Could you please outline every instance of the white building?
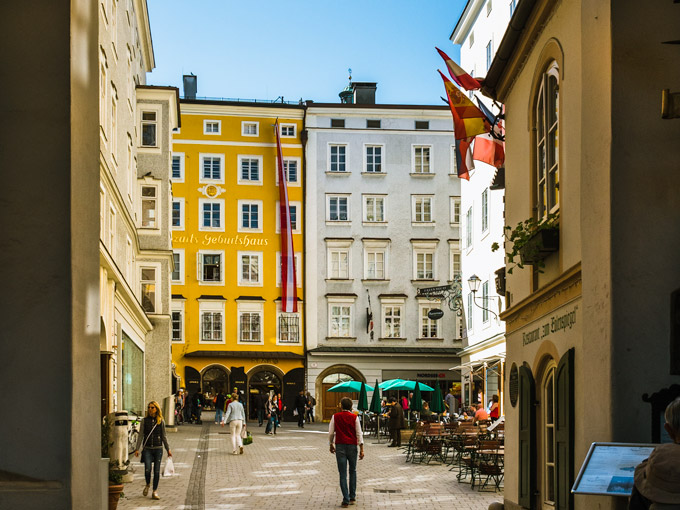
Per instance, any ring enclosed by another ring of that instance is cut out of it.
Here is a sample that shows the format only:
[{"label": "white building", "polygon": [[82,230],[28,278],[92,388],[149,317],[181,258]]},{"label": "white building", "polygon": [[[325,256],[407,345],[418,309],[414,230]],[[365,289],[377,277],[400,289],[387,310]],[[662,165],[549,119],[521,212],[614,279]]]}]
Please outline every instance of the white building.
[{"label": "white building", "polygon": [[[504,215],[504,170],[500,171],[497,177],[495,167],[475,160],[475,168],[470,174],[470,180],[461,182],[461,243],[464,299],[467,334],[467,344],[461,353],[463,381],[463,401],[467,403],[477,402],[481,392],[483,403],[488,403],[494,394],[502,396],[503,366],[505,355],[505,324],[498,317],[504,308],[504,290],[505,266],[503,249]],[[469,0],[450,37],[452,43],[460,45],[460,66],[474,77],[485,76],[495,54],[495,49],[502,39],[517,0]],[[489,109],[498,114],[488,98],[479,93],[468,93],[473,102],[482,99]],[[473,293],[467,282],[474,274],[479,278],[479,289]],[[502,248],[492,253],[492,243],[497,243]]]},{"label": "white building", "polygon": [[[340,95],[350,103],[326,104],[308,103],[306,122],[306,246],[307,348],[307,388],[317,396],[317,417],[328,420],[337,407],[338,394],[325,391],[336,382],[350,378],[370,383],[400,377],[441,385],[444,392],[460,375],[447,369],[459,363],[458,352],[462,345],[462,321],[443,304],[415,296],[418,288],[448,284],[459,269],[460,182],[456,174],[451,116],[447,106],[375,105],[375,83],[354,83]],[[445,316],[437,321],[428,318],[428,310],[442,307]],[[368,313],[373,317],[373,333],[369,328]]]}]

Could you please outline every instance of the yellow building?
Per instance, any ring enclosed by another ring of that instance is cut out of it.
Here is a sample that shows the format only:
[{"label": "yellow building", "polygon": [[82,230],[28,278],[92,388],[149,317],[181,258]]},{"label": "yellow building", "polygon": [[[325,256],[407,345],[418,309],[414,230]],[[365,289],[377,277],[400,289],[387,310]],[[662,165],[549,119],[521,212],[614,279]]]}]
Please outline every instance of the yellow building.
[{"label": "yellow building", "polygon": [[[175,132],[173,143],[173,247],[175,262],[172,290],[173,341],[172,354],[176,382],[191,393],[199,390],[214,395],[218,390],[237,388],[247,396],[246,403],[250,417],[254,417],[254,401],[261,392],[280,391],[289,410],[296,395],[304,387],[303,288],[303,148],[301,138],[304,106],[279,103],[232,102],[185,99],[182,103],[181,131]],[[278,117],[280,123],[284,169],[287,173],[297,274],[298,314],[281,313],[279,201],[274,123]]]}]

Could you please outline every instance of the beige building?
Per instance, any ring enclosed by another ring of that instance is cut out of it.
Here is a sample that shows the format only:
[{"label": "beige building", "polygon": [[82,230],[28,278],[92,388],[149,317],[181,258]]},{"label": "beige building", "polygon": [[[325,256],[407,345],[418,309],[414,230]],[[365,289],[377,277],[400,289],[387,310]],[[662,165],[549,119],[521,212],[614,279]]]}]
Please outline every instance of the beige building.
[{"label": "beige building", "polygon": [[[592,441],[642,442],[660,441],[659,411],[680,389],[680,334],[677,325],[680,278],[680,209],[678,172],[680,121],[661,119],[661,90],[680,88],[677,46],[662,43],[678,38],[680,7],[668,2],[640,6],[637,1],[551,1],[520,1],[485,79],[485,94],[506,104],[506,224],[512,227],[529,218],[540,220],[559,213],[557,246],[547,233],[540,244],[532,237],[533,252],[524,255],[535,262],[507,276],[506,297],[507,354],[505,502],[506,508],[612,508],[625,506],[625,498],[571,494],[570,489]],[[513,249],[506,241],[506,253]]]}]

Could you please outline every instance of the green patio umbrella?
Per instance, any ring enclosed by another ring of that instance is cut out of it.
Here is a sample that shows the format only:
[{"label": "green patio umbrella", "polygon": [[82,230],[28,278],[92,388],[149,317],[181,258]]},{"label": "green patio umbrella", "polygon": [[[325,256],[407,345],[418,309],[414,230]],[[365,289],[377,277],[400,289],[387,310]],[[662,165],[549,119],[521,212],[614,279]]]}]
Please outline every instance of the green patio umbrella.
[{"label": "green patio umbrella", "polygon": [[370,411],[376,414],[380,414],[382,410],[382,406],[380,392],[380,388],[378,384],[377,379],[376,381],[375,390],[374,390],[369,408]]},{"label": "green patio umbrella", "polygon": [[[360,392],[363,384],[365,384],[360,381],[346,381],[337,384],[327,390],[327,391],[332,392],[343,392],[347,393],[356,392]],[[366,384],[365,389],[369,391],[373,391],[373,388],[367,385]]]},{"label": "green patio umbrella", "polygon": [[[381,386],[383,391],[390,390],[401,390],[414,391],[416,387],[416,381],[401,380],[397,380],[388,386]],[[419,391],[434,391],[433,388],[423,383],[417,383]]]},{"label": "green patio umbrella", "polygon": [[384,390],[388,387],[394,384],[406,382],[402,379],[389,379],[391,380],[384,381],[378,385],[380,389]]},{"label": "green patio umbrella", "polygon": [[367,391],[367,386],[362,382],[361,384],[360,393],[357,405],[357,409],[360,411],[365,411],[369,408],[368,404]]},{"label": "green patio umbrella", "polygon": [[431,411],[435,413],[443,413],[445,409],[444,405],[440,386],[438,383],[435,387],[434,393],[430,407]]},{"label": "green patio umbrella", "polygon": [[419,412],[423,410],[421,391],[420,384],[414,384],[414,388],[415,388],[413,397],[410,403],[410,410]]}]

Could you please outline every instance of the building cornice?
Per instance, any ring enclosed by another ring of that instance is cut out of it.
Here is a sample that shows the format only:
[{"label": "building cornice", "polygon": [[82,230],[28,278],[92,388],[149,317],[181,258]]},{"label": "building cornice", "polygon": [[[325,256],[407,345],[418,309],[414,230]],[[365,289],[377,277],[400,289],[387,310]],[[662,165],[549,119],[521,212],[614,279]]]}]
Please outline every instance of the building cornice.
[{"label": "building cornice", "polygon": [[449,38],[453,44],[457,44],[462,45],[465,41],[482,7],[485,3],[485,0],[468,0],[465,7],[458,20]]},{"label": "building cornice", "polygon": [[136,16],[141,46],[142,48],[144,68],[145,72],[151,72],[155,67],[155,61],[149,19],[147,1],[145,0],[134,0],[134,8]]},{"label": "building cornice", "polygon": [[275,118],[279,117],[282,121],[291,120],[302,120],[304,116],[304,106],[271,103],[273,104],[245,103],[233,103],[213,101],[193,100],[180,99],[181,111],[183,115],[201,115],[266,118]]}]

